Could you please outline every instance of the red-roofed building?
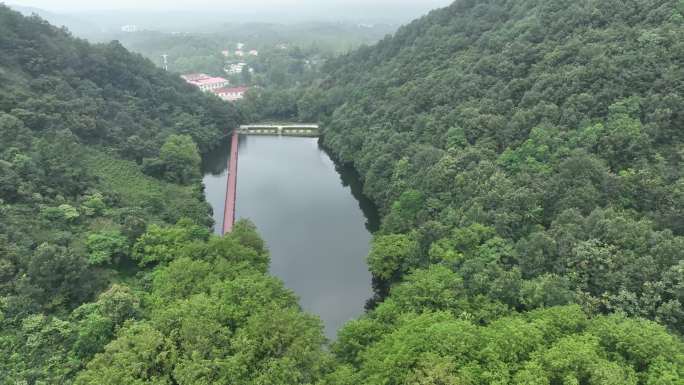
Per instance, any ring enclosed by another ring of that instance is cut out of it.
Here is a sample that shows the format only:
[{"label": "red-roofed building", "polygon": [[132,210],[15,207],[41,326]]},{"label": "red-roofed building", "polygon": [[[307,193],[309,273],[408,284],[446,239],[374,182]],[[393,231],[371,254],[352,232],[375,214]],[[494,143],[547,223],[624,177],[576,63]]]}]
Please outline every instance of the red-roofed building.
[{"label": "red-roofed building", "polygon": [[222,88],[211,91],[223,100],[228,101],[234,101],[242,99],[249,88],[247,87],[235,87],[231,88]]},{"label": "red-roofed building", "polygon": [[195,86],[199,88],[204,92],[217,90],[218,89],[227,87],[229,85],[229,81],[227,79],[219,77],[212,77],[208,75],[204,74],[189,74],[187,75],[183,75],[182,77],[186,82]]},{"label": "red-roofed building", "polygon": [[188,82],[195,81],[208,78],[211,76],[205,74],[199,73],[195,74],[191,74],[181,75],[181,79],[182,78]]}]

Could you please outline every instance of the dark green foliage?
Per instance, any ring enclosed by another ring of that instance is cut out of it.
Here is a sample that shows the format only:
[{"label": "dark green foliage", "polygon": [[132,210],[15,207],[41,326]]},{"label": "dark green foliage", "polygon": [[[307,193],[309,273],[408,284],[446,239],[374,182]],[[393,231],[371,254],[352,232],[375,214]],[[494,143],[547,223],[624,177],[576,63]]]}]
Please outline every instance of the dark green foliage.
[{"label": "dark green foliage", "polygon": [[[199,150],[208,151],[239,121],[235,109],[203,94],[114,43],[94,46],[71,37],[67,32],[53,27],[37,18],[25,18],[0,4],[0,210],[0,384],[69,384],[76,373],[114,338],[126,320],[141,317],[139,299],[128,286],[142,286],[142,276],[131,262],[132,246],[150,225],[172,224],[187,216],[206,240],[212,219],[199,185]],[[162,158],[166,178],[185,186],[145,176],[137,163],[146,157]],[[177,145],[160,150],[166,142]]]},{"label": "dark green foliage", "polygon": [[184,184],[195,181],[196,182],[200,177],[200,171],[201,159],[197,147],[190,136],[180,135],[171,135],[165,142],[161,148],[159,157],[164,167],[164,175],[166,179],[172,182]]},{"label": "dark green foliage", "polygon": [[[252,93],[241,107],[248,117],[320,119],[325,123],[325,142],[342,161],[353,163],[363,176],[365,192],[379,205],[384,220],[367,259],[378,291],[372,311],[345,326],[327,352],[319,319],[301,312],[294,294],[268,274],[269,255],[253,224],[240,221],[226,237],[210,236],[208,208],[197,185],[199,154],[214,146],[224,129],[237,124],[237,112],[212,98],[207,98],[116,44],[91,46],[36,19],[24,19],[0,6],[0,277],[0,383],[7,384],[365,384],[591,384],[680,385],[684,378],[684,310],[684,213],[681,60],[684,55],[683,5],[677,1],[461,0],[401,29],[396,35],[327,63],[324,77],[303,88]],[[270,81],[282,87],[292,85],[287,73],[272,73]]]},{"label": "dark green foliage", "polygon": [[139,263],[142,266],[152,263],[169,262],[176,258],[177,251],[184,246],[193,242],[207,240],[211,232],[206,228],[195,224],[189,220],[181,220],[175,227],[163,228],[156,225],[152,225],[148,228],[147,232],[140,237],[133,248],[133,256]]},{"label": "dark green foliage", "polygon": [[78,40],[38,19],[25,18],[3,7],[0,16],[0,46],[4,52],[0,59],[0,67],[6,75],[0,95],[0,111],[11,114],[31,130],[58,132],[68,130],[81,140],[90,143],[99,143],[119,149],[122,155],[141,161],[143,157],[154,157],[169,134],[178,133],[190,135],[203,153],[215,146],[221,136],[239,122],[235,109],[217,99],[200,97],[200,91],[188,85],[181,79],[166,73],[138,55],[131,54],[117,43],[94,45]]},{"label": "dark green foliage", "polygon": [[114,285],[99,296],[95,302],[82,305],[63,317],[49,316],[38,314],[29,315],[16,323],[9,319],[2,319],[2,314],[7,310],[7,303],[0,302],[0,350],[3,358],[0,362],[0,381],[7,384],[20,382],[35,383],[69,383],[78,370],[96,353],[100,351],[114,336],[117,330],[128,320],[137,319],[140,315],[140,300],[136,293],[125,287]]},{"label": "dark green foliage", "polygon": [[388,269],[371,268],[379,278],[401,281],[401,275],[432,262],[450,267],[463,281],[465,295],[474,298],[482,295],[516,310],[576,302],[593,312],[621,311],[657,320],[682,333],[684,300],[669,278],[684,258],[682,216],[682,130],[684,30],[677,0],[657,0],[624,2],[505,0],[479,2],[463,0],[411,23],[374,46],[365,47],[326,63],[321,80],[291,94],[305,107],[299,119],[317,117],[324,122],[324,143],[343,161],[352,163],[364,179],[364,192],[376,202],[384,215],[383,234],[411,234],[421,246],[407,265]]},{"label": "dark green foliage", "polygon": [[[341,161],[353,164],[364,180],[364,192],[376,202],[384,218],[380,233],[376,235],[368,258],[377,293],[384,301],[362,319],[348,323],[332,348],[340,364],[323,382],[330,384],[681,384],[684,378],[680,332],[684,332],[682,192],[682,130],[684,29],[680,0],[621,1],[460,0],[404,27],[381,42],[328,61],[319,80],[279,96],[290,115],[296,108],[299,120],[319,119],[324,125],[324,143]],[[267,117],[281,117],[266,104],[273,95],[251,95],[258,99],[250,104]]]},{"label": "dark green foliage", "polygon": [[[0,5],[0,78],[0,199],[3,203],[2,239],[11,251],[2,256],[3,282],[0,297],[7,299],[9,318],[38,310],[57,313],[65,312],[96,296],[115,272],[111,268],[128,259],[131,245],[150,223],[175,223],[183,216],[203,225],[211,223],[208,206],[199,192],[199,149],[207,151],[231,128],[237,124],[238,113],[228,105],[204,96],[181,80],[158,69],[150,62],[128,52],[116,43],[95,46],[77,39],[37,18],[26,18]],[[159,158],[163,163],[163,176],[174,182],[191,185],[186,188],[143,177],[137,164],[145,157]],[[131,162],[120,159],[119,155],[130,158]]]}]

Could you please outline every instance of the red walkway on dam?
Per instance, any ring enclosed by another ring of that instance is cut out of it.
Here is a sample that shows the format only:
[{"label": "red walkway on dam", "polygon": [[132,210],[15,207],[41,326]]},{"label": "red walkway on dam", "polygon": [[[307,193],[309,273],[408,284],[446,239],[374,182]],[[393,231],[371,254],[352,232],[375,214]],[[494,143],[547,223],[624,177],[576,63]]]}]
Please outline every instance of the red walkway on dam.
[{"label": "red walkway on dam", "polygon": [[228,172],[226,196],[223,227],[223,234],[229,233],[232,231],[235,220],[236,197],[238,160],[238,140],[239,138],[237,130],[232,133],[230,156],[228,167]]}]

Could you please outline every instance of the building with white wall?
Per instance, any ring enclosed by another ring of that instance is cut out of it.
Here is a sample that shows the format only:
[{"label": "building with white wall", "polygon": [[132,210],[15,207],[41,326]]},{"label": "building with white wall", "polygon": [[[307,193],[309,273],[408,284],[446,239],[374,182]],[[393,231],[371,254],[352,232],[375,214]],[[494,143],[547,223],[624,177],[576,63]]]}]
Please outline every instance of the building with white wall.
[{"label": "building with white wall", "polygon": [[231,102],[239,100],[244,98],[244,94],[248,91],[249,87],[234,87],[232,88],[223,88],[213,91],[217,96],[223,100]]},{"label": "building with white wall", "polygon": [[202,91],[207,92],[227,87],[229,86],[229,82],[227,79],[220,77],[214,77],[204,74],[189,74],[180,76],[188,83],[197,87]]}]

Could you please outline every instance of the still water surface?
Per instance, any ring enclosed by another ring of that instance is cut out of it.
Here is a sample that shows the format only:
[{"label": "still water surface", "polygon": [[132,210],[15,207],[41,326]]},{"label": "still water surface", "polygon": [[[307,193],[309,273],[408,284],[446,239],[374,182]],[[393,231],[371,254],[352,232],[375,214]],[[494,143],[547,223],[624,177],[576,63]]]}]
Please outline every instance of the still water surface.
[{"label": "still water surface", "polygon": [[[345,322],[362,314],[365,302],[372,295],[371,277],[364,259],[368,252],[371,232],[376,230],[378,222],[377,214],[371,202],[361,194],[361,185],[357,176],[351,168],[337,166],[319,145],[318,139],[268,136],[240,136],[236,210],[238,218],[247,218],[255,223],[271,251],[271,272],[282,279],[287,287],[295,291],[304,310],[319,315],[324,322],[327,336],[331,339]],[[229,150],[227,142],[204,159],[206,199],[213,206],[216,232],[220,232],[223,217]]]}]

